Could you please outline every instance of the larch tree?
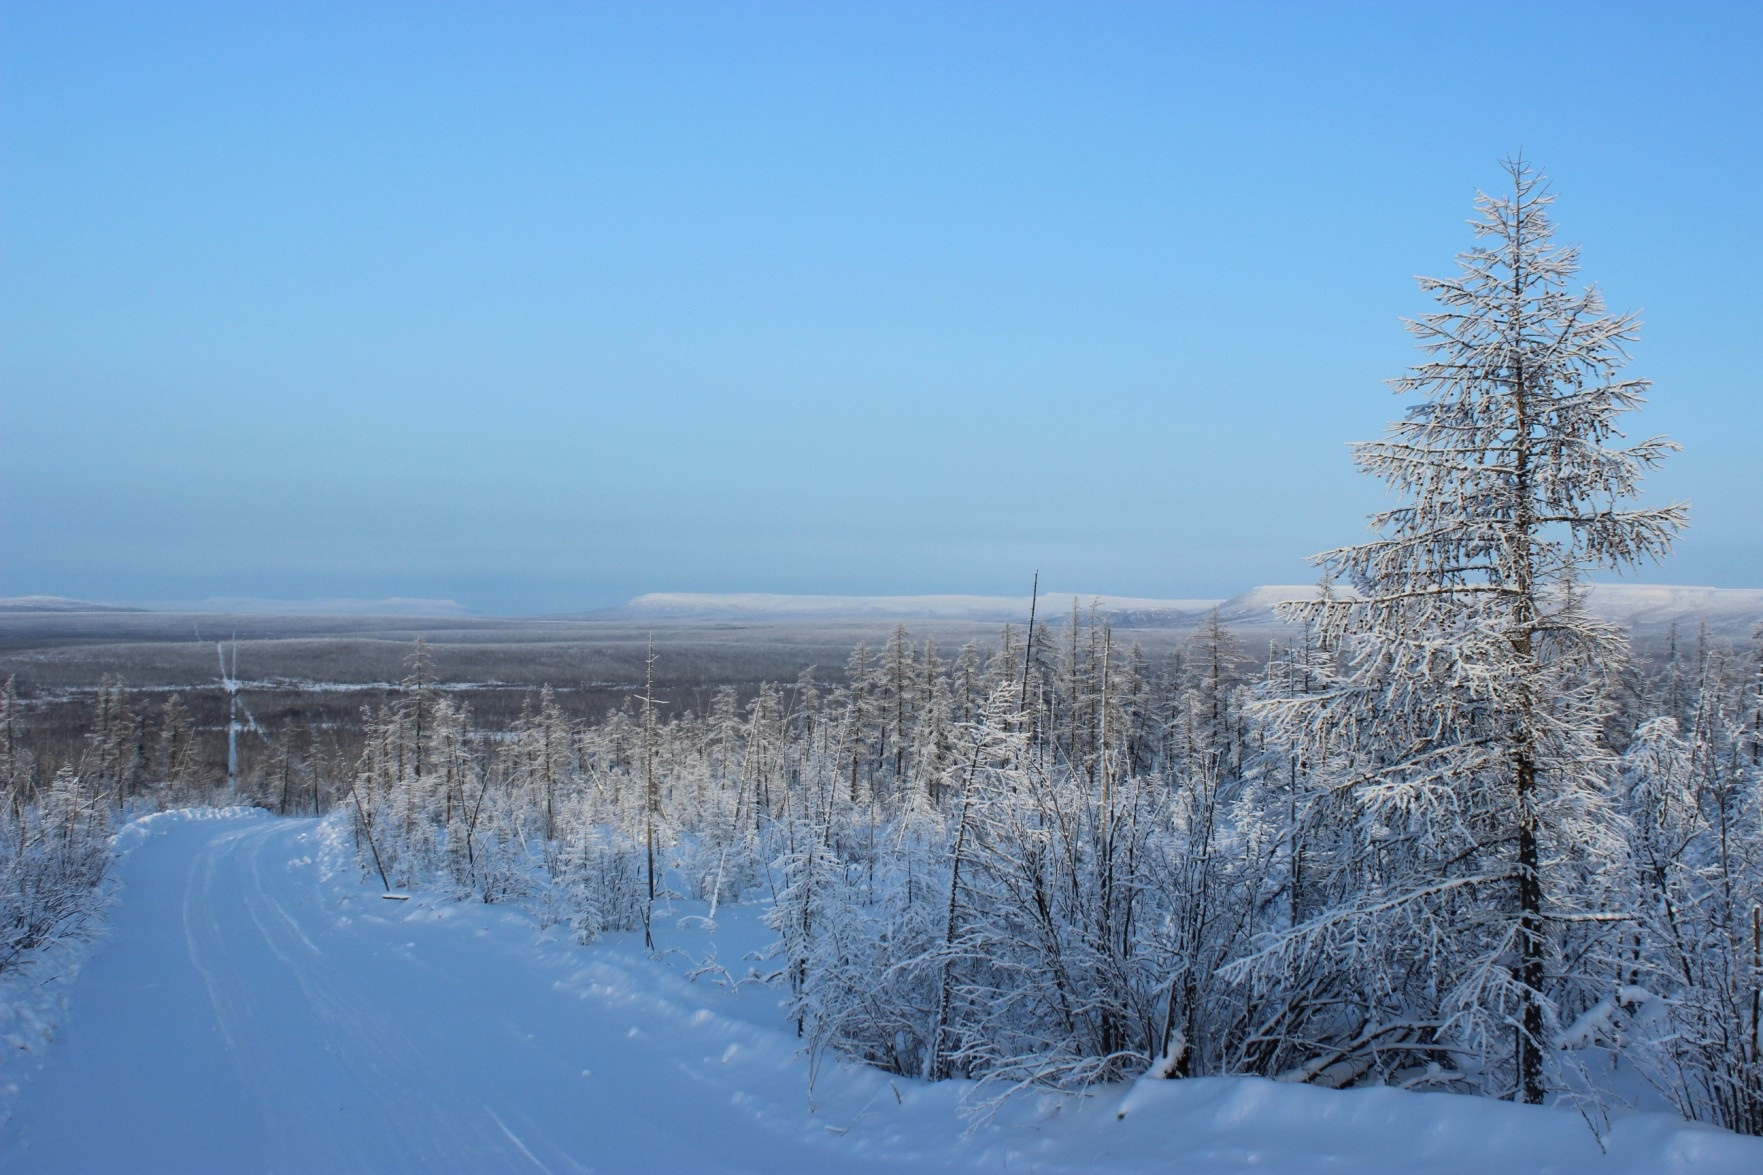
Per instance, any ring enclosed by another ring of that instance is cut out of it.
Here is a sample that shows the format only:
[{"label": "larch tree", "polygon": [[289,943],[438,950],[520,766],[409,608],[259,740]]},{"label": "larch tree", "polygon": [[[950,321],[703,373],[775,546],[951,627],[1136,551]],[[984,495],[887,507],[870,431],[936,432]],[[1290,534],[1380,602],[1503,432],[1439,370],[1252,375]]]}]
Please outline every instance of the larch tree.
[{"label": "larch tree", "polygon": [[194,722],[180,695],[174,691],[162,706],[159,761],[163,783],[180,788],[190,781],[195,772],[196,746]]},{"label": "larch tree", "polygon": [[1606,679],[1627,654],[1623,634],[1584,611],[1581,574],[1595,568],[1621,570],[1664,555],[1687,518],[1686,506],[1633,507],[1642,474],[1677,447],[1662,437],[1622,446],[1617,417],[1641,404],[1647,382],[1619,375],[1638,324],[1634,314],[1608,314],[1596,288],[1572,289],[1579,249],[1554,241],[1548,183],[1521,159],[1505,161],[1509,189],[1477,197],[1476,247],[1460,255],[1456,277],[1418,279],[1441,307],[1407,323],[1425,357],[1391,386],[1416,400],[1379,440],[1354,445],[1355,464],[1385,484],[1399,502],[1370,519],[1376,538],[1316,556],[1332,577],[1355,589],[1286,608],[1344,654],[1342,670],[1322,692],[1267,703],[1269,717],[1356,810],[1356,839],[1334,865],[1350,873],[1349,897],[1287,932],[1267,960],[1283,970],[1305,956],[1339,959],[1333,991],[1311,991],[1290,1022],[1308,1024],[1308,1073],[1349,1081],[1357,1074],[1427,1071],[1532,1103],[1545,1096],[1544,1056],[1566,1005],[1583,998],[1610,913],[1600,877],[1621,854],[1608,800],[1614,758],[1602,737]]},{"label": "larch tree", "polygon": [[14,820],[22,826],[25,810],[33,798],[29,780],[29,766],[21,735],[21,710],[14,678],[10,675],[0,689],[0,799],[10,811]]}]

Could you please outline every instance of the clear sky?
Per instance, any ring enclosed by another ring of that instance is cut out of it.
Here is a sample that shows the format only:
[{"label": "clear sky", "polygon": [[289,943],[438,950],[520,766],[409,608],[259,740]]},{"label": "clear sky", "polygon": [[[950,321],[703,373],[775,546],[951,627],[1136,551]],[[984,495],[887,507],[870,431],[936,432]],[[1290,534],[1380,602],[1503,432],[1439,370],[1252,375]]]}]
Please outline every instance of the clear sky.
[{"label": "clear sky", "polygon": [[1476,188],[1500,183],[1499,158],[1520,148],[1554,178],[1562,236],[1584,243],[1584,278],[1646,321],[1630,370],[1656,384],[1630,435],[1670,434],[1685,446],[1645,496],[1692,500],[1694,528],[1651,582],[1763,586],[1763,232],[1763,5],[1574,3],[450,3],[176,3],[7,0],[0,8],[0,595],[47,593],[117,601],[188,601],[213,596],[448,596],[483,612],[575,611],[646,591],[1025,593],[1031,572],[1068,589],[1146,596],[1228,595],[1258,583],[1310,581],[1309,553],[1358,538],[1383,492],[1351,467],[1345,442],[1373,437],[1403,406],[1384,386],[1415,354],[1398,318],[1429,309],[1412,276],[1453,270]]}]

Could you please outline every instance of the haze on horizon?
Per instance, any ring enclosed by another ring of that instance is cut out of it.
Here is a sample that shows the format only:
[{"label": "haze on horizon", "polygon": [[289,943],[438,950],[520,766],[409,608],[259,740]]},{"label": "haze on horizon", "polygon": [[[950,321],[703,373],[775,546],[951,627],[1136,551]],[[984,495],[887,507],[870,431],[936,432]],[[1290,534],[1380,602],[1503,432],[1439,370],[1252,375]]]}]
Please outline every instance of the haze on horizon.
[{"label": "haze on horizon", "polygon": [[1416,356],[1398,319],[1431,309],[1413,275],[1451,273],[1477,187],[1500,183],[1499,158],[1521,149],[1553,178],[1562,238],[1584,243],[1582,278],[1645,321],[1629,372],[1655,384],[1629,435],[1669,434],[1685,448],[1647,482],[1642,501],[1691,500],[1693,527],[1650,583],[1763,586],[1763,529],[1754,452],[1763,421],[1754,339],[1763,310],[1757,192],[1763,189],[1763,11],[1753,6],[1441,4],[943,5],[64,4],[19,0],[0,8],[0,590],[112,601],[432,597],[491,614],[579,612],[650,591],[1026,595],[1029,579],[1136,597],[1216,597],[1315,578],[1305,556],[1358,538],[1382,496],[1346,457],[1404,406],[1382,386]]}]

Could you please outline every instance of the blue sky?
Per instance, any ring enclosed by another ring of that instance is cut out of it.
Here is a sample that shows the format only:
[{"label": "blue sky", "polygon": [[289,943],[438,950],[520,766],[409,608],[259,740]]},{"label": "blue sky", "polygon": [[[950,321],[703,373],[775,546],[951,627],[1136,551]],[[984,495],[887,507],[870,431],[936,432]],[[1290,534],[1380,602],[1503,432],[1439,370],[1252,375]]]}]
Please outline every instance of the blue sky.
[{"label": "blue sky", "polygon": [[1412,276],[1451,271],[1477,187],[1499,183],[1498,158],[1521,148],[1554,178],[1562,236],[1584,243],[1584,278],[1646,321],[1631,370],[1656,384],[1630,435],[1671,434],[1686,450],[1649,481],[1648,500],[1691,499],[1694,528],[1651,581],[1763,586],[1763,513],[1759,509],[1763,7],[1752,4],[1032,4],[8,3],[0,7],[0,595],[48,593],[109,600],[433,596],[505,613],[578,610],[649,590],[1022,593],[1035,569],[1060,588],[1149,596],[1229,595],[1254,584],[1313,579],[1306,555],[1357,538],[1383,492],[1351,467],[1345,443],[1374,436],[1403,405],[1381,385],[1412,360],[1399,317],[1429,308]]}]

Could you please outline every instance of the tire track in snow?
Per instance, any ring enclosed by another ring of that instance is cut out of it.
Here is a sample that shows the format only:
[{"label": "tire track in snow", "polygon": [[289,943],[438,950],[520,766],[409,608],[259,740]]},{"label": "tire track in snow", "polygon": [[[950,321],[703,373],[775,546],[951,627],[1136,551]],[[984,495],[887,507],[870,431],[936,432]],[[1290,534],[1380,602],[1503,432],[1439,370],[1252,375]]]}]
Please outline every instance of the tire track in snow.
[{"label": "tire track in snow", "polygon": [[[333,1060],[349,1079],[357,1104],[371,1107],[371,1114],[399,1137],[398,1150],[413,1166],[433,1170],[456,1169],[466,1155],[490,1166],[549,1170],[474,1093],[451,1075],[449,1061],[417,1038],[398,1012],[397,992],[374,988],[372,975],[348,973],[312,936],[334,932],[327,919],[307,931],[286,904],[309,880],[293,864],[311,856],[300,851],[312,828],[273,825],[222,845],[233,857],[240,902],[262,944],[297,988],[310,1020],[321,1029]],[[367,1152],[353,1156],[369,1168],[379,1161],[385,1143],[374,1137]],[[514,1141],[521,1162],[511,1164],[505,1140]],[[314,891],[309,909],[323,908],[322,897]],[[275,881],[266,880],[266,861]]]},{"label": "tire track in snow", "polygon": [[[437,1040],[452,1044],[440,1025],[419,1023],[384,982],[378,984],[339,965],[336,951],[321,948],[315,934],[335,948],[351,945],[339,934],[312,865],[315,831],[298,827],[253,845],[246,907],[270,951],[285,964],[319,1019],[336,1026],[336,1035],[352,1045],[340,1058],[373,1093],[382,1114],[406,1136],[412,1153],[430,1155],[423,1165],[441,1169],[473,1153],[501,1168],[587,1172],[541,1128],[495,1090],[476,1086],[459,1074],[471,1071],[454,1048],[436,1049]],[[412,990],[452,981],[417,957],[394,953],[383,958],[403,973],[398,980]],[[295,889],[283,893],[265,879],[266,861],[273,876],[293,870]],[[301,910],[321,911],[309,934],[287,903],[292,899]],[[423,1090],[423,1101],[412,1116],[408,1090]],[[297,843],[307,851],[291,853]]]},{"label": "tire track in snow", "polygon": [[[584,986],[579,948],[534,943],[531,923],[494,909],[418,900],[393,906],[363,886],[319,876],[319,823],[243,815],[204,818],[161,816],[118,870],[124,886],[110,941],[83,973],[70,1025],[10,1129],[0,1131],[0,1167],[10,1170],[147,1171],[753,1171],[893,1168],[872,1153],[838,1162],[817,1144],[821,1124],[785,1112],[768,1069],[793,1068],[794,1040],[752,1050],[754,1065],[729,1063],[758,1037],[705,1012],[645,960],[620,961]],[[93,1106],[103,1106],[102,1129],[93,1129]]]}]

